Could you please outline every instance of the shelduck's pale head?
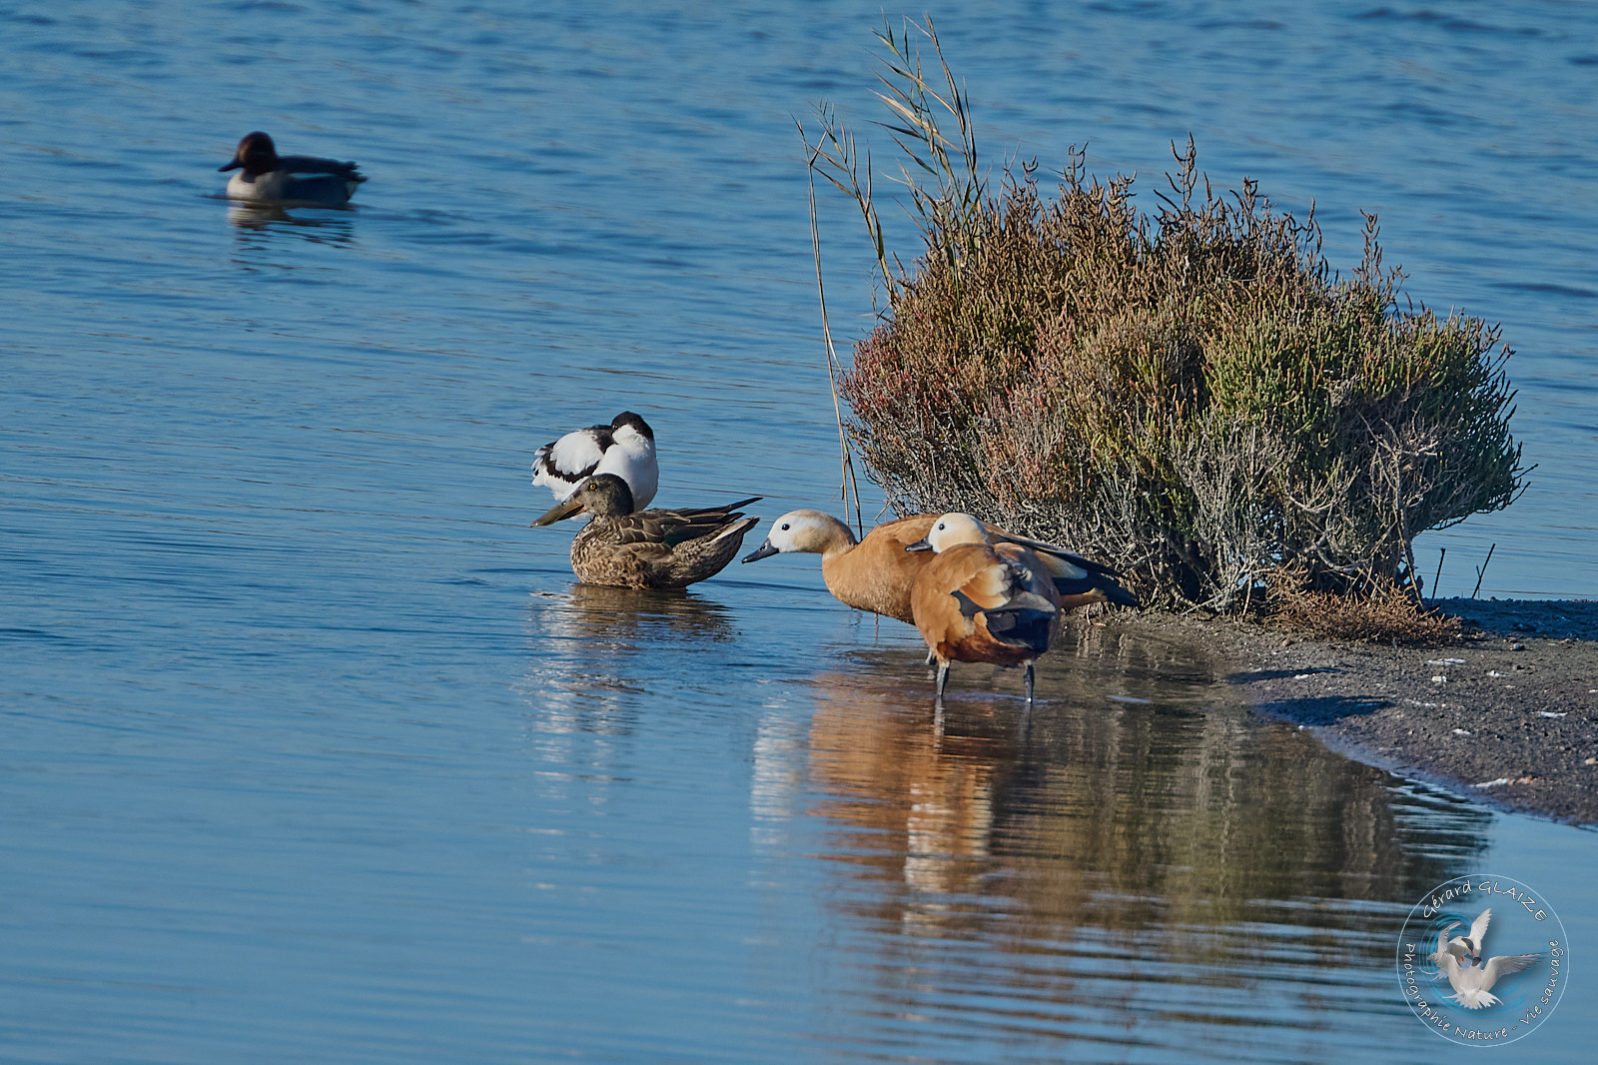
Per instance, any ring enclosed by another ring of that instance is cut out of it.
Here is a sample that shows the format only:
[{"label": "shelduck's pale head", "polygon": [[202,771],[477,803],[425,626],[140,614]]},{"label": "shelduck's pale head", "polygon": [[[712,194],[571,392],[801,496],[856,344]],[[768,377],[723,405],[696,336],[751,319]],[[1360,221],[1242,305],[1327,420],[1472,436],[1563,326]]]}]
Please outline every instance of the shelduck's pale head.
[{"label": "shelduck's pale head", "polygon": [[839,545],[846,547],[854,543],[854,538],[847,526],[834,517],[816,510],[800,509],[783,514],[772,522],[771,530],[760,548],[746,556],[742,561],[748,563],[780,553],[824,553]]},{"label": "shelduck's pale head", "polygon": [[981,522],[970,514],[951,512],[940,516],[934,523],[926,538],[906,547],[906,551],[930,551],[941,553],[955,546],[968,543],[986,544],[990,542],[986,529]]}]

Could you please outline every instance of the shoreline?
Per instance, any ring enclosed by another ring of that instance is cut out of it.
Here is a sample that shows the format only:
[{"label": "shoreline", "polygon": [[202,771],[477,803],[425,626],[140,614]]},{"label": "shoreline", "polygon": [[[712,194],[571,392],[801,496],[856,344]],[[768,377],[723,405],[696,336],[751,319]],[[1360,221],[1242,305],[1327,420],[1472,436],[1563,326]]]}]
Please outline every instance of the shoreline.
[{"label": "shoreline", "polygon": [[1463,639],[1448,646],[1413,648],[1315,639],[1273,625],[1175,615],[1121,615],[1114,622],[1132,631],[1141,628],[1188,633],[1216,650],[1226,678],[1255,709],[1314,730],[1328,745],[1356,759],[1405,776],[1428,780],[1473,801],[1582,826],[1598,825],[1598,601],[1558,601],[1446,599],[1433,605],[1463,622]]}]

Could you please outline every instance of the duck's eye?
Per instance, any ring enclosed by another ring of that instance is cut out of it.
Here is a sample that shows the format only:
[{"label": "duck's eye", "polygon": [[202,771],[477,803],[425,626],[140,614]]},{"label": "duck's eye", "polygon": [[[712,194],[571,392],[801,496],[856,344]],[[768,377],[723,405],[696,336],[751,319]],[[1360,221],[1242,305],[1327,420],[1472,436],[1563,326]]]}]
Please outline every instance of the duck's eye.
[{"label": "duck's eye", "polygon": [[779,527],[783,531],[787,531],[791,529],[791,524],[785,522]]}]

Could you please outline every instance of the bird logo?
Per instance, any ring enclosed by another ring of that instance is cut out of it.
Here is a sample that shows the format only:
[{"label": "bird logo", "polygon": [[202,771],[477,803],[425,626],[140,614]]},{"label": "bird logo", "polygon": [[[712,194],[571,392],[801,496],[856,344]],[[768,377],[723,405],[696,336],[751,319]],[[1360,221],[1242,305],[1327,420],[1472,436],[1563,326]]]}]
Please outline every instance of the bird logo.
[{"label": "bird logo", "polygon": [[1436,950],[1428,957],[1437,967],[1437,978],[1447,978],[1455,993],[1448,997],[1462,1006],[1474,1010],[1498,1005],[1501,999],[1490,990],[1503,978],[1531,969],[1543,959],[1540,953],[1493,956],[1490,960],[1483,957],[1483,944],[1493,911],[1488,907],[1471,922],[1468,935],[1450,936],[1454,930],[1463,926],[1462,920],[1446,925],[1437,935]]},{"label": "bird logo", "polygon": [[1571,945],[1555,908],[1547,896],[1516,879],[1492,871],[1461,874],[1434,886],[1414,904],[1400,929],[1394,956],[1399,989],[1412,1015],[1435,1035],[1460,1046],[1503,1045],[1525,1037],[1546,1021],[1556,1009],[1569,982]]}]

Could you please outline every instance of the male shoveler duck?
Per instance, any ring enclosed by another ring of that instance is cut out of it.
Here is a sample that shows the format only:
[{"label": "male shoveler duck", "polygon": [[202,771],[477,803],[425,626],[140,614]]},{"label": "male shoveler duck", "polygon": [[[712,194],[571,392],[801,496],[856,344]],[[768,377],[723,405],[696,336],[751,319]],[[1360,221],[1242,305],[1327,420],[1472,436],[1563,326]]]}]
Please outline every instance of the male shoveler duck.
[{"label": "male shoveler duck", "polygon": [[278,156],[271,136],[255,130],[242,138],[231,161],[218,168],[219,173],[239,169],[228,181],[226,192],[231,199],[259,202],[310,204],[324,206],[335,206],[347,203],[358,185],[367,179],[357,171],[357,163],[307,156]]},{"label": "male shoveler duck", "polygon": [[593,517],[574,538],[570,554],[573,571],[583,583],[634,588],[680,588],[712,576],[729,564],[741,545],[744,534],[759,521],[759,517],[744,517],[737,509],[761,499],[753,496],[724,506],[674,510],[660,509],[636,511],[626,481],[613,474],[603,473],[588,478],[565,500],[531,523],[535,526],[545,526],[584,511]]},{"label": "male shoveler duck", "polygon": [[597,425],[572,431],[537,449],[533,464],[533,484],[548,486],[558,502],[568,499],[586,479],[597,474],[614,474],[626,482],[636,507],[645,509],[655,496],[658,484],[658,465],[653,431],[642,417],[629,410],[616,415],[609,425]]},{"label": "male shoveler duck", "polygon": [[[940,515],[920,514],[877,525],[858,543],[849,527],[836,517],[804,508],[776,518],[762,546],[742,560],[747,563],[785,552],[821,553],[824,582],[835,598],[850,606],[914,624],[911,599],[914,581],[933,556],[904,550],[927,537]],[[991,525],[982,525],[991,541],[1016,544],[1034,551],[1061,597],[1061,610],[1104,601],[1136,607],[1139,601],[1115,581],[1117,571],[1057,546],[1014,535]]]},{"label": "male shoveler duck", "polygon": [[917,577],[912,592],[913,619],[937,663],[936,702],[941,706],[951,660],[1025,666],[1027,704],[1033,703],[1035,659],[1048,650],[1061,600],[1038,555],[1016,543],[991,543],[984,525],[969,514],[951,513],[936,518],[925,540],[907,546],[906,552],[932,552],[933,556]]}]

